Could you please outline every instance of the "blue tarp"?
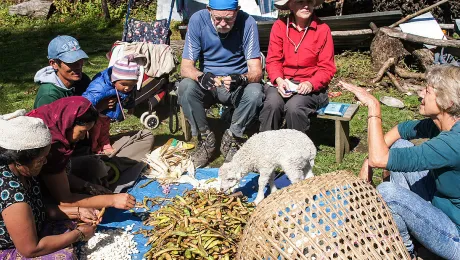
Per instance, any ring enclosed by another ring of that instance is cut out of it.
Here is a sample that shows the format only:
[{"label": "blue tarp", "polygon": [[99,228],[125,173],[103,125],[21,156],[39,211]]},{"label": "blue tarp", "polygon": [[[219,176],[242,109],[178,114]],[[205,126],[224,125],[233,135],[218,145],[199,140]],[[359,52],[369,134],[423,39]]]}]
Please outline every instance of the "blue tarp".
[{"label": "blue tarp", "polygon": [[[139,187],[149,181],[149,179],[143,178],[137,182],[135,186],[127,191],[135,197],[137,201],[143,201],[144,196],[151,197],[172,197],[183,194],[184,190],[193,189],[192,185],[187,184],[173,185],[170,193],[166,195],[162,193],[162,189],[158,182],[154,181],[144,188]],[[118,228],[125,228],[126,226],[134,224],[133,232],[146,227],[143,227],[141,219],[130,212],[109,208],[106,212],[103,218],[103,221],[99,228],[105,229]],[[250,202],[254,200],[257,194],[258,184],[257,186],[258,174],[250,173],[241,180],[240,187],[235,191],[242,191],[245,196],[247,196]],[[137,234],[134,239],[137,243],[137,246],[139,253],[133,256],[133,259],[142,259],[144,254],[148,251],[150,247],[144,245],[148,240],[142,236],[144,235]],[[216,178],[218,175],[218,168],[207,168],[205,169],[198,169],[196,173],[196,179],[205,179]],[[288,186],[290,183],[286,176],[284,175],[274,182],[278,188],[282,188]],[[265,195],[267,196],[269,191],[266,188]],[[140,209],[135,212],[141,212],[144,210]]]}]

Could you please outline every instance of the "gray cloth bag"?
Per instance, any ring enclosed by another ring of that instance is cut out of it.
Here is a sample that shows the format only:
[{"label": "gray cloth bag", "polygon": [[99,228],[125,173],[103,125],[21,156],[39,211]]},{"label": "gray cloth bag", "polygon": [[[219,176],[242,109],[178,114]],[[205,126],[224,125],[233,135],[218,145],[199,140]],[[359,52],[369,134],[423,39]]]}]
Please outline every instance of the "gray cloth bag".
[{"label": "gray cloth bag", "polygon": [[114,193],[120,193],[121,191],[133,186],[147,165],[143,160],[146,154],[150,152],[152,149],[154,141],[154,136],[150,130],[142,130],[131,136],[125,136],[116,141],[113,145],[115,152],[108,158],[108,162],[112,163],[120,170],[120,179],[115,183],[110,185],[110,189],[114,191]]},{"label": "gray cloth bag", "polygon": [[107,162],[115,166],[120,171],[120,178],[114,183],[110,185],[109,189],[116,193],[120,193],[121,191],[134,185],[143,170],[146,166],[146,164],[143,160],[146,154],[150,152],[153,146],[154,137],[150,130],[142,130],[131,136],[123,136],[112,145],[115,150],[116,151],[109,156],[103,155],[85,155],[73,157],[71,158],[70,173],[92,183],[100,184],[100,179],[106,176],[111,167],[105,163]]}]

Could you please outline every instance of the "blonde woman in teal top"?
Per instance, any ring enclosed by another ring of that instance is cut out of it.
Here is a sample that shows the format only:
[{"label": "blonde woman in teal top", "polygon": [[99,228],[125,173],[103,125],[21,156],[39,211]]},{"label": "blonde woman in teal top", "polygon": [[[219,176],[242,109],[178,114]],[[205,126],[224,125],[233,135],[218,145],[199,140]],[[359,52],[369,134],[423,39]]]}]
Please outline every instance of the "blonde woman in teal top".
[{"label": "blonde woman in teal top", "polygon": [[[435,254],[446,259],[460,259],[460,96],[460,68],[452,66],[434,66],[427,73],[427,85],[421,94],[422,99],[419,111],[427,119],[404,122],[395,127],[384,135],[382,128],[382,121],[379,101],[364,89],[345,82],[339,82],[343,88],[354,93],[361,102],[368,107],[368,131],[369,159],[365,161],[360,173],[361,178],[372,181],[372,168],[379,168],[391,170],[390,182],[384,182],[377,187],[390,209],[405,244],[412,257],[416,258],[416,250],[412,241],[415,240]],[[429,140],[420,145],[416,146],[406,140],[429,137]]]}]

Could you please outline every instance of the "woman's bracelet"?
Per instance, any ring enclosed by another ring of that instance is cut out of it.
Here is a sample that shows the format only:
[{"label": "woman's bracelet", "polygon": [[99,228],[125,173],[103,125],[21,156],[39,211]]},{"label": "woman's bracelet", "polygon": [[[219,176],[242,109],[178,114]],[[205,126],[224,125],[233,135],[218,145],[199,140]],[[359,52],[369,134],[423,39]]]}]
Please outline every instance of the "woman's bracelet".
[{"label": "woman's bracelet", "polygon": [[77,218],[80,219],[81,219],[81,218],[79,210],[79,206],[77,206]]},{"label": "woman's bracelet", "polygon": [[79,233],[77,242],[81,242],[85,240],[85,236],[82,231],[77,228],[79,227],[75,228],[75,230]]},{"label": "woman's bracelet", "polygon": [[378,119],[382,120],[381,116],[377,115],[369,115],[368,118],[368,120],[375,117],[376,118],[380,118]]}]

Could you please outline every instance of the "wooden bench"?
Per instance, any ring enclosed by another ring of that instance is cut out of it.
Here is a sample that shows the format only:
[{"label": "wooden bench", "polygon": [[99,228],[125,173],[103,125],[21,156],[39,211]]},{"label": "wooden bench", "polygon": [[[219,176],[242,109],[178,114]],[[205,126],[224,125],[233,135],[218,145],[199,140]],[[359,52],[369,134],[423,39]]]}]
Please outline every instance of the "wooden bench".
[{"label": "wooden bench", "polygon": [[356,104],[351,104],[346,111],[343,117],[336,116],[332,115],[325,115],[327,114],[318,115],[317,118],[322,119],[327,119],[335,121],[335,144],[336,162],[339,163],[343,160],[344,154],[350,151],[349,134],[349,122],[354,116],[358,110],[359,106]]},{"label": "wooden bench", "polygon": [[[350,152],[349,133],[349,122],[354,116],[358,110],[359,106],[356,104],[351,104],[347,109],[343,117],[336,116],[330,115],[317,115],[317,118],[322,119],[335,120],[335,144],[336,162],[339,163],[343,160],[344,154]],[[183,113],[182,106],[180,109],[180,124],[184,133],[185,141],[189,141],[191,138],[191,128]]]}]

